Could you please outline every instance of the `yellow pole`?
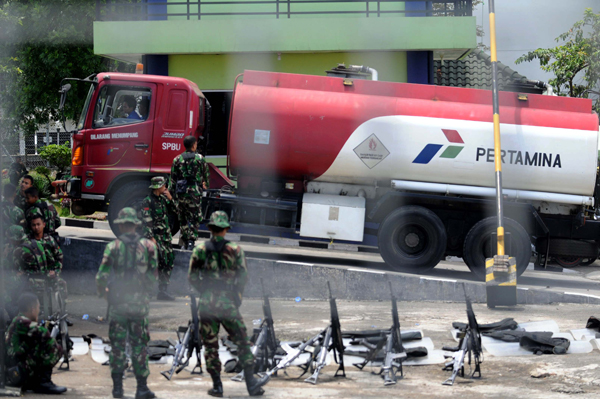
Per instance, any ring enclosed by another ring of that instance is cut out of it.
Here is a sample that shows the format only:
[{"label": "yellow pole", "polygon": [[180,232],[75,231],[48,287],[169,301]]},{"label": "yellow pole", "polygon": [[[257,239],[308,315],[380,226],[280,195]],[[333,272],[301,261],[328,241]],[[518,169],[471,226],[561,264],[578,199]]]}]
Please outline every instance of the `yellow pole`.
[{"label": "yellow pole", "polygon": [[497,306],[515,306],[517,302],[517,295],[516,258],[506,255],[505,238],[505,233],[503,225],[502,171],[502,163],[500,125],[498,89],[497,74],[498,76],[496,36],[495,11],[494,0],[489,0],[490,39],[492,79],[493,111],[494,147],[495,171],[497,216],[497,254],[491,258],[486,260],[486,287],[488,307],[493,308]]},{"label": "yellow pole", "polygon": [[497,73],[498,73],[497,62],[496,32],[495,15],[495,9],[494,0],[489,0],[490,43],[492,68],[492,83],[493,105],[494,146],[496,184],[496,196],[498,223],[497,230],[497,255],[501,256],[505,254],[503,218],[502,183],[502,171],[501,148],[500,128],[499,107]]}]

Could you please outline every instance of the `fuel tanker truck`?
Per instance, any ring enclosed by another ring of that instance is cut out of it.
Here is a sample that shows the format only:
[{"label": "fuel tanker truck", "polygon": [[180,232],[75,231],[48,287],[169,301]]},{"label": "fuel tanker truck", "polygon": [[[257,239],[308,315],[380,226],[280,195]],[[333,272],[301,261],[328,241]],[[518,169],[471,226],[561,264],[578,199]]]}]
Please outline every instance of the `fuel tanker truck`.
[{"label": "fuel tanker truck", "polygon": [[[210,163],[211,181],[203,202],[206,216],[215,210],[225,210],[231,217],[235,231],[289,237],[303,237],[341,243],[374,243],[387,264],[398,271],[427,272],[448,256],[462,257],[471,271],[484,280],[486,259],[496,254],[494,155],[491,91],[349,78],[252,71],[246,71],[235,80],[229,124],[226,174]],[[551,256],[565,263],[592,262],[597,258],[600,222],[596,221],[600,191],[598,177],[598,116],[592,112],[592,100],[511,92],[499,92],[507,253],[516,258],[519,276],[532,259],[544,266]],[[124,206],[139,206],[152,176],[169,174],[173,158],[183,152],[183,137],[194,134],[204,144],[216,137],[210,131],[210,106],[196,84],[181,78],[138,74],[102,73],[82,80],[92,84],[73,141],[72,176],[65,188],[77,215],[107,209],[110,222]],[[137,100],[136,118],[122,114],[119,105],[129,96]],[[66,95],[68,84],[60,90]]]}]

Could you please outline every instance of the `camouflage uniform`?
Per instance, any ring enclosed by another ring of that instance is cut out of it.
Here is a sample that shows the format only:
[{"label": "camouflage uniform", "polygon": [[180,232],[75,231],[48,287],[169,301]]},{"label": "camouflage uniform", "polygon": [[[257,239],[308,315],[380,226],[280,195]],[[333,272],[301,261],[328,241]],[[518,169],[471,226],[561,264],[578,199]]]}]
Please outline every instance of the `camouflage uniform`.
[{"label": "camouflage uniform", "polygon": [[37,240],[31,236],[23,242],[23,260],[20,272],[21,271],[30,276],[41,275],[47,275],[49,271],[54,271],[58,277],[62,269],[63,259],[63,254],[61,249],[57,242],[50,236],[45,233],[41,240]]},{"label": "camouflage uniform", "polygon": [[22,367],[26,374],[25,378],[31,378],[32,376],[42,374],[42,370],[51,370],[61,357],[63,351],[61,347],[54,338],[51,338],[50,333],[47,328],[32,321],[21,314],[14,318],[8,329],[6,340],[7,354],[12,365],[18,365]]},{"label": "camouflage uniform", "polygon": [[57,211],[53,205],[39,199],[35,203],[28,208],[25,213],[26,221],[26,231],[29,235],[31,232],[31,225],[32,217],[36,214],[41,214],[46,226],[44,230],[44,233],[54,237],[58,241],[58,234],[56,230],[61,226],[61,221]]},{"label": "camouflage uniform", "polygon": [[15,316],[16,302],[21,291],[22,285],[22,280],[18,275],[19,268],[23,258],[22,242],[27,239],[21,226],[11,226],[7,231],[7,240],[3,249],[2,255],[4,260],[3,264],[5,276],[4,287],[4,299],[7,311]]},{"label": "camouflage uniform", "polygon": [[28,209],[29,205],[21,191],[19,191],[15,197],[13,201],[13,204],[25,212]]},{"label": "camouflage uniform", "polygon": [[[47,294],[46,288],[50,288],[54,290],[59,290],[63,299],[67,299],[68,295],[67,282],[60,278],[63,262],[63,254],[61,249],[56,240],[45,233],[41,240],[37,240],[31,236],[22,242],[22,259],[19,270],[20,272],[24,273],[29,288],[37,294],[40,300],[43,309],[45,309],[45,300],[53,300]],[[56,272],[54,277],[47,276],[50,271]]]},{"label": "camouflage uniform", "polygon": [[191,152],[186,152],[173,159],[169,189],[175,200],[177,207],[182,239],[185,245],[190,241],[195,242],[198,236],[198,231],[202,222],[202,211],[201,207],[202,201],[203,182],[208,189],[210,173],[208,166],[201,155]]},{"label": "camouflage uniform", "polygon": [[[238,347],[238,355],[240,363],[244,366],[252,366],[254,361],[247,335],[246,328],[239,310],[243,290],[247,281],[247,269],[243,249],[236,244],[229,242],[220,237],[214,237],[208,242],[201,243],[193,250],[189,268],[189,282],[199,293],[199,310],[201,322],[201,333],[206,350],[205,355],[207,370],[212,377],[220,375],[221,363],[218,356],[218,334],[221,323],[234,342]],[[221,211],[213,212],[209,224],[221,227],[229,227],[226,214]],[[214,246],[215,251],[207,251],[207,246]]]},{"label": "camouflage uniform", "polygon": [[8,230],[10,226],[17,225],[23,225],[25,221],[25,218],[23,210],[11,203],[7,201],[2,201],[0,204],[0,208],[1,212],[0,217],[0,221],[5,227],[5,233],[8,237]]},{"label": "camouflage uniform", "polygon": [[17,185],[19,181],[22,177],[28,173],[27,168],[21,163],[14,162],[10,165],[9,170],[9,177],[11,184],[16,185]]},{"label": "camouflage uniform", "polygon": [[[150,239],[154,238],[156,242],[158,253],[158,275],[159,283],[167,285],[169,282],[174,263],[174,255],[172,247],[172,236],[169,223],[169,211],[175,212],[174,205],[163,195],[156,196],[154,193],[151,193],[143,200],[141,209],[143,226],[143,237]],[[152,181],[151,189],[160,189],[167,181],[162,177],[154,177]]]},{"label": "camouflage uniform", "polygon": [[[136,233],[120,234],[118,239],[108,244],[105,249],[103,259],[96,277],[97,290],[100,296],[105,295],[108,287],[109,315],[110,322],[109,329],[109,336],[112,348],[110,358],[111,374],[122,374],[126,367],[125,347],[128,333],[131,346],[133,367],[136,377],[145,377],[149,376],[147,345],[149,339],[148,320],[150,296],[156,282],[158,265],[156,246],[149,240],[142,237]],[[114,223],[130,223],[141,224],[133,208],[124,208]]]}]

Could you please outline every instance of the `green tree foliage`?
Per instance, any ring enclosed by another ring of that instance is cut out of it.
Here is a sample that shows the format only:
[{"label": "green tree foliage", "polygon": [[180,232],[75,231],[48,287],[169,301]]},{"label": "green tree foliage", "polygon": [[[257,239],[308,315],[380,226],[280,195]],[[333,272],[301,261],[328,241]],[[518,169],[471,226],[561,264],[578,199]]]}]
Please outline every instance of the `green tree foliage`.
[{"label": "green tree foliage", "polygon": [[[600,88],[600,13],[594,13],[590,7],[584,11],[584,19],[575,23],[571,29],[557,37],[556,41],[563,44],[553,48],[533,50],[516,60],[517,64],[527,61],[539,60],[541,69],[554,74],[555,78],[548,81],[559,95],[588,98],[590,93],[597,94]],[[595,100],[595,109],[600,112],[600,101]]]},{"label": "green tree foliage", "polygon": [[[0,0],[0,78],[3,83],[3,94],[0,98],[0,104],[4,112],[4,121],[13,125],[4,128],[19,127],[29,134],[36,131],[37,127],[59,117],[57,110],[59,101],[58,91],[61,79],[67,77],[84,77],[103,71],[113,71],[119,68],[123,69],[123,64],[94,55],[93,50],[93,23],[95,16],[95,1],[87,0]],[[77,119],[82,108],[89,85],[81,83],[73,84],[65,108],[66,119]]]},{"label": "green tree foliage", "polygon": [[61,172],[68,168],[71,162],[71,149],[68,142],[62,145],[50,145],[43,147],[39,154],[42,159],[47,161],[53,166],[57,168],[59,172]]}]

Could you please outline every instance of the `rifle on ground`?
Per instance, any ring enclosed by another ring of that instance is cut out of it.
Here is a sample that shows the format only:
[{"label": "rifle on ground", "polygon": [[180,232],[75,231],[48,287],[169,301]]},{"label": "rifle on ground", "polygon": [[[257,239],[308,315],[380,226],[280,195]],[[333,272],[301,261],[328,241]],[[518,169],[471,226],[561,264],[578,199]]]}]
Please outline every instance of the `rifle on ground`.
[{"label": "rifle on ground", "polygon": [[[263,295],[263,320],[259,328],[254,331],[256,338],[252,347],[251,351],[255,359],[255,372],[265,372],[275,365],[275,357],[277,349],[279,345],[275,335],[274,325],[269,298],[265,291],[263,280],[261,277],[261,284]],[[245,381],[243,371],[230,379],[237,382]]]},{"label": "rifle on ground", "polygon": [[[46,317],[47,327],[51,332],[51,336],[57,340],[61,346],[63,351],[63,359],[58,369],[70,370],[69,358],[70,360],[73,343],[69,336],[67,320],[66,305],[58,287],[56,285],[54,280],[45,279],[34,279],[34,290],[38,292],[43,303],[44,313],[44,317]],[[52,303],[55,299],[57,307],[56,312],[52,312],[53,307]]]},{"label": "rifle on ground", "polygon": [[200,326],[199,321],[198,310],[194,294],[190,292],[190,302],[192,318],[189,322],[187,327],[180,327],[177,332],[178,340],[175,350],[175,354],[171,369],[160,373],[170,381],[174,374],[178,374],[187,367],[192,356],[195,350],[197,362],[196,365],[192,370],[191,374],[202,374],[201,357],[201,352],[202,344],[199,331]]},{"label": "rifle on ground", "polygon": [[51,326],[51,336],[57,340],[60,343],[63,350],[63,359],[58,369],[70,370],[69,360],[71,356],[71,352],[73,347],[73,343],[69,336],[68,330],[67,319],[68,315],[65,311],[65,305],[59,291],[55,291],[55,295],[59,309],[60,310],[48,318],[49,325]]},{"label": "rifle on ground", "polygon": [[443,370],[452,370],[452,374],[448,379],[443,382],[443,385],[452,385],[459,374],[463,379],[465,375],[464,368],[465,357],[468,357],[468,363],[470,366],[473,357],[475,368],[470,378],[481,378],[481,373],[480,366],[482,353],[481,340],[481,336],[476,318],[472,306],[472,304],[466,292],[465,287],[463,283],[463,288],[465,295],[468,323],[464,330],[459,334],[460,340],[458,349],[453,356],[453,360],[446,364]]},{"label": "rifle on ground", "polygon": [[384,386],[396,384],[397,380],[397,372],[400,371],[401,379],[403,375],[402,361],[408,357],[402,343],[402,336],[400,330],[400,326],[397,307],[397,302],[392,290],[392,286],[390,281],[388,281],[390,291],[392,310],[392,326],[388,332],[381,332],[375,346],[371,344],[368,339],[362,339],[361,343],[370,349],[363,362],[354,364],[358,368],[362,370],[368,363],[373,361],[378,358],[379,353],[383,350],[383,362],[380,371],[376,374],[384,376]]},{"label": "rifle on ground", "polygon": [[309,383],[316,384],[320,372],[325,365],[328,351],[333,349],[334,359],[339,366],[334,376],[337,377],[346,377],[345,372],[343,356],[344,354],[344,347],[342,337],[340,321],[335,298],[333,298],[329,281],[328,280],[327,285],[329,293],[329,298],[331,318],[331,323],[321,335],[323,337],[320,344],[320,350],[316,358],[316,367],[314,373],[304,381]]}]

